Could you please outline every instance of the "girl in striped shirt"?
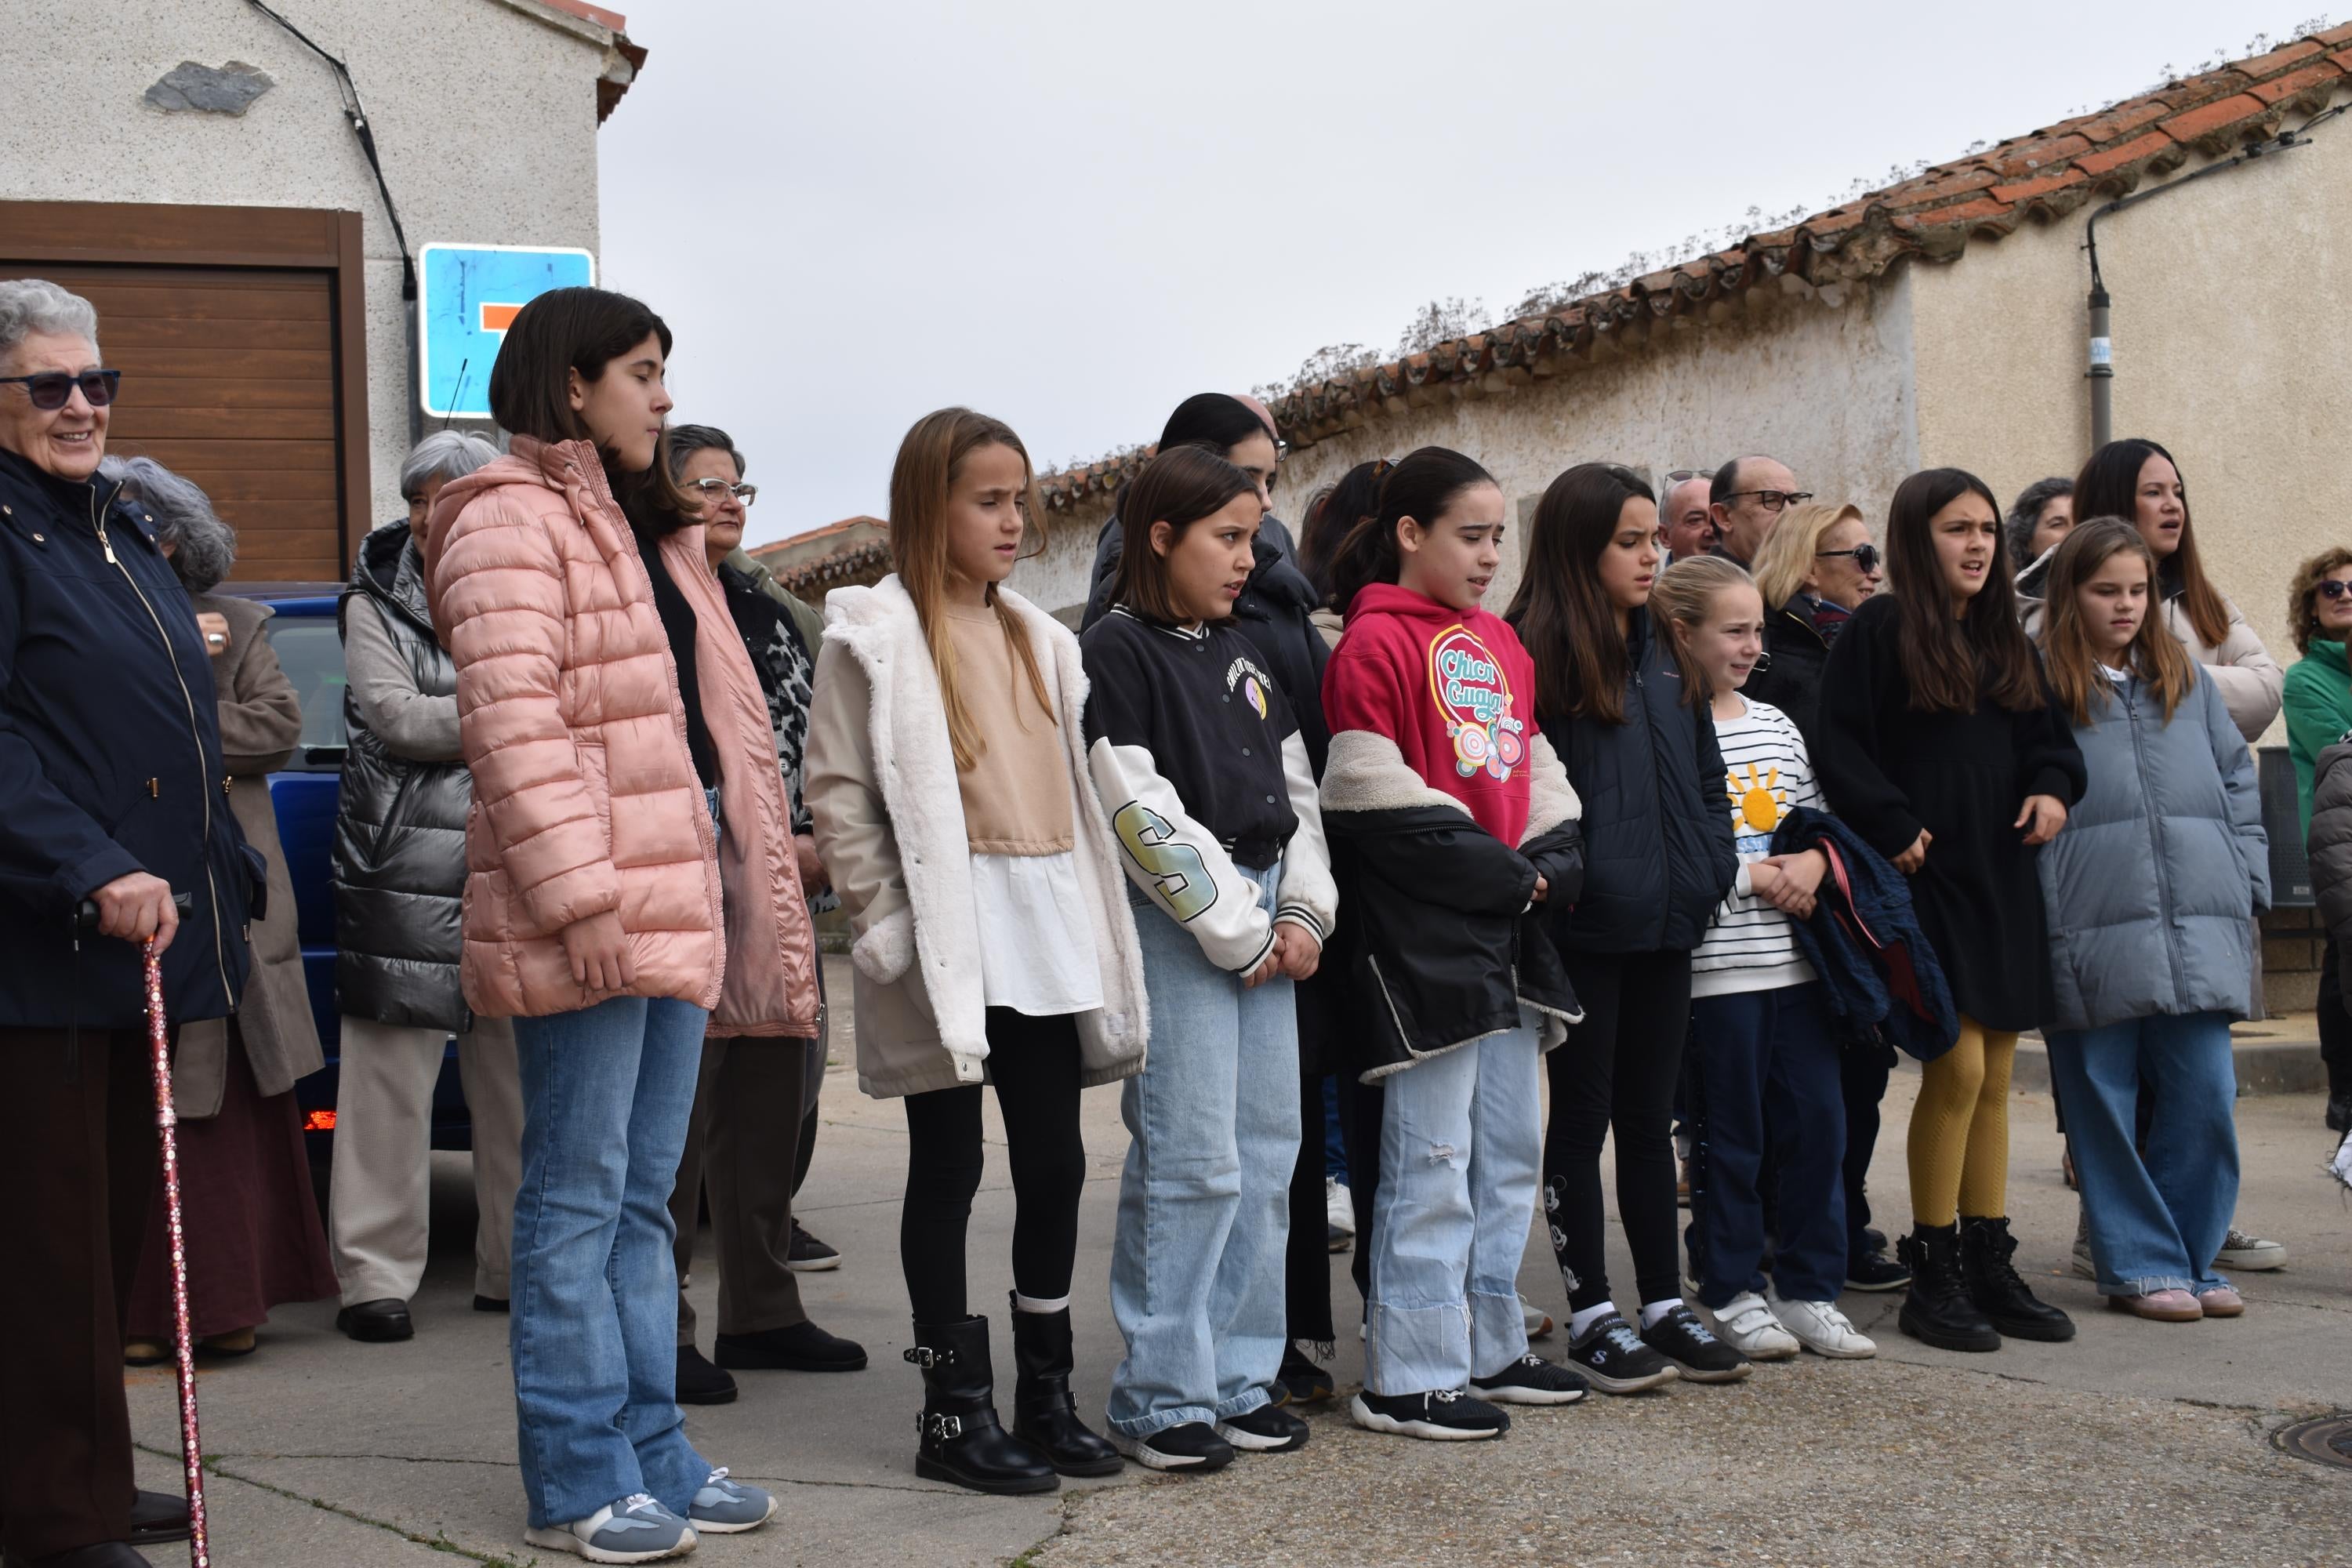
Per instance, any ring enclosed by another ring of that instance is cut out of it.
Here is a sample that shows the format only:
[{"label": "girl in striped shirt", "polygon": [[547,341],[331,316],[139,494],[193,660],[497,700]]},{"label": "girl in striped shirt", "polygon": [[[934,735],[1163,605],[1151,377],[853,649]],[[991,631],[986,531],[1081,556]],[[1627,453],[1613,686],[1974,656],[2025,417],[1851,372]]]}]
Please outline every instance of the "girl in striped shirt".
[{"label": "girl in striped shirt", "polygon": [[[1764,613],[1760,595],[1746,571],[1720,557],[1677,562],[1654,586],[1650,607],[1711,682],[1713,721],[1725,768],[1720,807],[1729,812],[1741,869],[1693,956],[1692,1095],[1702,1134],[1693,1170],[1691,1251],[1699,1302],[1720,1337],[1756,1361],[1790,1359],[1803,1347],[1836,1358],[1870,1357],[1875,1348],[1835,1307],[1847,1262],[1842,1175],[1844,1139],[1840,1051],[1818,979],[1799,947],[1791,920],[1810,917],[1826,861],[1819,850],[1774,856],[1773,833],[1794,808],[1823,809],[1804,742],[1795,724],[1779,710],[1739,692],[1761,658]],[[1769,1147],[1778,1185],[1778,1233],[1769,1284],[1759,1266],[1767,1238],[1757,1183]]]}]

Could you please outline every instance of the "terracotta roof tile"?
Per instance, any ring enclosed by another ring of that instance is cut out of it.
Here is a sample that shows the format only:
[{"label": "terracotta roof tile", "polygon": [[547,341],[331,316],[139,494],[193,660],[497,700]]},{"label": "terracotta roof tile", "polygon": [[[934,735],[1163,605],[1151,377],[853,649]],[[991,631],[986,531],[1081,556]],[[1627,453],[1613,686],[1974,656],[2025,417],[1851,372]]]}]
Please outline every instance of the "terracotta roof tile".
[{"label": "terracotta roof tile", "polygon": [[[1389,363],[1296,388],[1272,405],[1276,423],[1293,447],[1303,447],[1379,418],[1382,404],[1422,405],[1435,395],[1507,386],[1531,365],[1549,375],[1563,357],[1586,353],[1598,337],[1645,321],[1705,314],[1713,302],[1788,274],[1819,286],[1877,275],[1906,255],[1948,259],[1962,253],[1971,235],[2005,235],[2034,214],[2049,218],[2073,211],[2102,191],[2129,190],[2146,174],[2177,168],[2193,146],[2210,152],[2273,132],[2290,100],[2312,108],[2352,70],[2352,24],[2347,24],[1938,165],[1890,187],[1619,286]],[[1151,451],[1142,448],[1040,479],[1048,507],[1059,510],[1117,488]]]}]

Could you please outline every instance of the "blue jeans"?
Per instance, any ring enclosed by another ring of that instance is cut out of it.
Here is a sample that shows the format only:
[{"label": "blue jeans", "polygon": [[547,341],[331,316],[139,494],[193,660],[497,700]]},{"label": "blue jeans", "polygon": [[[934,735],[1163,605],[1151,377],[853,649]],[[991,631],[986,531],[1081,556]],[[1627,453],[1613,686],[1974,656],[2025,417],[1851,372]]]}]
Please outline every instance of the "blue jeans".
[{"label": "blue jeans", "polygon": [[[2236,1207],[2240,1167],[2233,1118],[2236,1086],[2228,1017],[2219,1012],[2144,1018],[2087,1031],[2053,1031],[2046,1037],[2051,1068],[2062,1099],[2101,1294],[2141,1295],[2166,1289],[2207,1291],[2228,1283],[2212,1268]],[[2153,1098],[2144,1159],[2135,1147],[2137,1104],[2143,1091]]]},{"label": "blue jeans", "polygon": [[1533,1023],[1523,1012],[1522,1026],[1420,1062],[1385,1077],[1379,1186],[1373,1209],[1366,1384],[1385,1396],[1464,1388],[1471,1376],[1495,1376],[1528,1352],[1525,1325],[1516,1284],[1534,1212],[1542,1141],[1537,1039]]},{"label": "blue jeans", "polygon": [[688,1441],[675,1398],[677,1292],[668,1200],[677,1173],[698,1078],[708,1014],[689,1002],[619,996],[572,1013],[513,1020],[525,1112],[521,1180],[515,1207],[509,1347],[516,1389],[520,1466],[533,1529],[570,1523],[634,1493],[649,1493],[681,1517],[712,1468]]},{"label": "blue jeans", "polygon": [[[1120,1109],[1132,1139],[1123,1169],[1110,1281],[1112,1310],[1128,1348],[1113,1376],[1107,1418],[1118,1432],[1139,1440],[1174,1426],[1226,1419],[1266,1405],[1286,1341],[1285,1266],[1290,1187],[1302,1134],[1295,984],[1278,977],[1249,990],[1240,975],[1211,964],[1190,932],[1131,889],[1150,1008],[1150,1037],[1145,1069],[1125,1082]],[[1250,875],[1269,914],[1279,887],[1279,865]]]},{"label": "blue jeans", "polygon": [[1759,1263],[1766,1236],[1759,1181],[1769,1150],[1777,1182],[1778,1236],[1773,1284],[1782,1299],[1832,1302],[1841,1294],[1848,1259],[1843,1168],[1846,1148],[1841,1052],[1822,1002],[1817,983],[1693,999],[1689,1080],[1700,1142],[1693,1162],[1692,1260],[1701,1304],[1717,1310],[1744,1291],[1764,1290]]}]

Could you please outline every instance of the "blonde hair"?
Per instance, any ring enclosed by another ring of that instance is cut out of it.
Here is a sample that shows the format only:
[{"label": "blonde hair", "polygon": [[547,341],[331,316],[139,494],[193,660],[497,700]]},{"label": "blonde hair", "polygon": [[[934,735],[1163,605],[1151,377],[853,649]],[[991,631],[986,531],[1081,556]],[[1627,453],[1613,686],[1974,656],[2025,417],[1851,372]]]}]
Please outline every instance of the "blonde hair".
[{"label": "blonde hair", "polygon": [[[1748,572],[1727,558],[1708,555],[1675,561],[1656,577],[1647,605],[1654,619],[1674,627],[1684,637],[1705,621],[1717,597],[1727,589],[1757,585]],[[1675,641],[1676,648],[1683,647],[1680,635]]]},{"label": "blonde hair", "polygon": [[1790,603],[1803,587],[1824,534],[1845,520],[1865,521],[1857,506],[1813,503],[1789,510],[1769,534],[1755,562],[1754,580],[1768,609],[1778,609]]},{"label": "blonde hair", "polygon": [[[1020,439],[1005,423],[961,406],[927,414],[908,431],[894,464],[889,489],[889,542],[895,569],[913,603],[932,657],[958,770],[971,771],[988,748],[961,697],[955,651],[943,617],[950,572],[946,519],[955,480],[968,458],[984,447],[1003,446],[1021,457],[1024,471],[1024,519],[1041,550],[1045,537],[1041,507],[1036,504],[1034,468]],[[1007,643],[1017,657],[1040,707],[1050,715],[1055,710],[1026,630],[991,584],[985,594]]]}]

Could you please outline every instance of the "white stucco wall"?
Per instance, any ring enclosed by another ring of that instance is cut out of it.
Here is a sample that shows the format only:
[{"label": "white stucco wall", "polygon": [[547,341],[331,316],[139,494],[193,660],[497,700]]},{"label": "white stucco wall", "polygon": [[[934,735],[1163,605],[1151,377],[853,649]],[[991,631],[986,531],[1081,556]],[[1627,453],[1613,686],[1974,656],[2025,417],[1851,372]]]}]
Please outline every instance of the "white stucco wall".
[{"label": "white stucco wall", "polygon": [[[398,514],[397,468],[409,446],[411,393],[398,248],[370,172],[344,115],[332,68],[257,12],[241,4],[12,0],[0,46],[0,73],[16,107],[80,105],[81,112],[35,135],[22,114],[0,144],[0,198],[328,208],[364,215],[373,518]],[[589,25],[489,0],[305,0],[289,15],[312,39],[347,63],[361,92],[412,249],[433,240],[598,247],[596,80],[605,67],[605,34]],[[277,83],[240,117],[159,110],[142,100],[146,89],[184,59],[216,68],[236,59],[264,69]]]},{"label": "white stucco wall", "polygon": [[[2313,132],[2312,145],[2233,169],[2100,221],[2101,267],[2113,299],[2115,434],[2155,438],[2179,458],[2206,566],[2284,664],[2294,661],[2284,595],[2296,563],[2328,544],[2352,541],[2329,479],[2352,433],[2352,121],[2336,121]],[[2074,475],[2089,453],[2089,392],[2084,377],[2088,262],[2081,251],[2087,207],[2052,226],[2027,227],[1998,242],[1975,242],[1957,265],[1918,269],[1913,281],[1922,460],[1967,467],[1981,474],[2004,500],[2044,474]],[[2193,158],[2173,179],[2207,163]]]},{"label": "white stucco wall", "polygon": [[[1683,468],[1713,468],[1732,456],[1760,450],[1781,458],[1823,500],[1852,500],[1876,521],[1895,484],[1918,464],[1913,395],[1909,277],[1900,269],[1874,284],[1825,291],[1760,289],[1717,324],[1656,331],[1651,341],[1571,367],[1544,382],[1476,398],[1437,393],[1429,405],[1295,451],[1285,464],[1276,499],[1277,515],[1295,521],[1307,495],[1359,462],[1434,444],[1464,450],[1494,472],[1506,495],[1514,536],[1487,603],[1499,612],[1517,588],[1528,508],[1559,473],[1577,462],[1601,458],[1650,468],[1655,477]],[[1014,584],[1055,610],[1082,598],[1105,502],[1053,516],[1047,553],[1021,566]]]}]

